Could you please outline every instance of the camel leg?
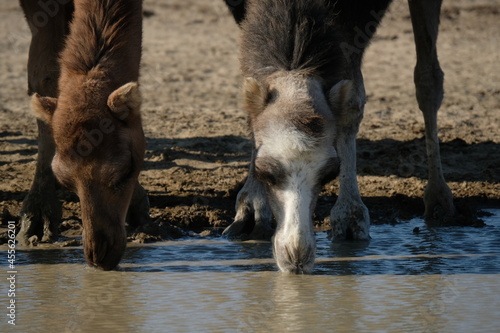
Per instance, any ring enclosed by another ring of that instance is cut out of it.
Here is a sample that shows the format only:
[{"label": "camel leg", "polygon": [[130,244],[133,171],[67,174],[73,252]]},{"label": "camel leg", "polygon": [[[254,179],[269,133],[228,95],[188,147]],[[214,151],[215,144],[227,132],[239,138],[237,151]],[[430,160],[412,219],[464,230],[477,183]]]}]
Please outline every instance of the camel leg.
[{"label": "camel leg", "polygon": [[[270,239],[274,233],[272,225],[272,213],[269,205],[267,201],[267,195],[264,186],[254,178],[255,147],[252,154],[252,159],[247,179],[243,187],[238,194],[236,202],[236,214],[234,222],[224,230],[223,235],[229,238],[239,238],[243,237],[253,239]],[[240,25],[246,14],[245,8],[246,4],[244,0],[225,0],[225,1],[235,20]]]},{"label": "camel leg", "polygon": [[370,219],[368,210],[362,201],[358,187],[356,171],[356,138],[363,115],[366,98],[362,74],[359,65],[353,68],[353,75],[354,93],[348,101],[344,104],[344,108],[334,114],[337,131],[337,136],[335,144],[340,162],[339,185],[339,194],[330,215],[333,237],[340,240],[347,239],[366,240],[370,239],[369,232]]},{"label": "camel leg", "polygon": [[425,132],[429,180],[424,193],[425,212],[424,216],[428,222],[442,224],[455,215],[455,210],[452,193],[445,181],[442,170],[438,135],[437,116],[443,97],[443,74],[438,61],[436,46],[438,31],[441,0],[409,0],[409,4],[416,46],[417,61],[414,73],[414,80],[416,88],[416,96],[420,109],[423,113],[425,124]]},{"label": "camel leg", "polygon": [[[28,94],[38,93],[43,96],[57,97],[57,87],[59,74],[58,55],[63,45],[64,37],[68,29],[68,25],[73,9],[73,4],[62,5],[55,1],[53,3],[22,0],[21,5],[23,9],[32,34],[32,38],[29,51],[28,70]],[[38,130],[38,152],[35,176],[30,190],[23,203],[20,215],[21,225],[17,238],[20,243],[26,245],[38,241],[52,241],[57,237],[59,224],[61,216],[61,204],[56,196],[57,182],[51,169],[51,162],[55,152],[55,148],[50,129],[45,123],[37,120]]]},{"label": "camel leg", "polygon": [[244,235],[250,239],[270,239],[274,233],[272,226],[272,213],[269,205],[267,201],[267,195],[264,186],[254,178],[254,171],[255,149],[252,154],[252,159],[247,179],[243,187],[238,194],[236,202],[236,214],[234,222],[224,230],[223,235],[229,238],[238,238]]},{"label": "camel leg", "polygon": [[141,226],[147,224],[149,220],[149,213],[150,205],[147,193],[141,185],[137,181],[128,211],[127,219],[129,230],[132,231],[136,228]]}]

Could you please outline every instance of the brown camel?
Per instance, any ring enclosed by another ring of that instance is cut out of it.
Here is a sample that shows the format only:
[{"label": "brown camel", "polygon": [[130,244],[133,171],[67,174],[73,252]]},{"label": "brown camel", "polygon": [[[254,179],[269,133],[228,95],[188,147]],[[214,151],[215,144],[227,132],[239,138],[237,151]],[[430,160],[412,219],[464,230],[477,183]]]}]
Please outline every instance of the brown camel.
[{"label": "brown camel", "polygon": [[46,241],[56,239],[61,207],[55,196],[56,180],[67,188],[77,193],[80,199],[82,211],[84,251],[88,264],[105,270],[112,269],[119,263],[126,246],[126,218],[130,224],[136,224],[147,218],[148,204],[147,197],[138,180],[145,149],[145,140],[141,123],[140,110],[141,98],[138,85],[142,32],[142,0],[86,0],[41,2],[22,0],[21,4],[32,33],[28,70],[29,93],[33,94],[32,108],[38,119],[39,133],[39,153],[35,178],[31,189],[23,204],[21,224],[18,240],[22,243],[29,243],[34,237]]}]

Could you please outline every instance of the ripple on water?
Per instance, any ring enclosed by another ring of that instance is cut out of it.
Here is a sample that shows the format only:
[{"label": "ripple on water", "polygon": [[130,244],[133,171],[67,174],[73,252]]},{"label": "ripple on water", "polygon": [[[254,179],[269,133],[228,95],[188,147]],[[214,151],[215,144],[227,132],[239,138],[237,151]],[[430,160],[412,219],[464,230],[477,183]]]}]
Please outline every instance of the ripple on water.
[{"label": "ripple on water", "polygon": [[[368,242],[331,242],[324,231],[317,234],[317,263],[314,275],[302,276],[276,273],[270,242],[232,242],[222,239],[194,239],[129,246],[119,270],[104,272],[85,267],[82,249],[40,249],[20,252],[17,267],[19,274],[17,300],[20,315],[17,328],[24,332],[166,332],[236,332],[303,331],[379,332],[457,332],[494,332],[500,316],[500,209],[487,219],[487,228],[426,228],[422,220],[416,219],[394,225],[375,225],[371,227],[372,240]],[[0,321],[0,332],[6,331],[6,321]],[[412,233],[415,227],[420,227],[420,233]]]},{"label": "ripple on water", "polygon": [[[372,225],[371,230],[372,239],[368,242],[331,242],[326,232],[317,232],[317,262],[315,274],[347,275],[387,274],[443,274],[466,273],[500,273],[500,210],[490,210],[493,215],[485,218],[486,226],[482,228],[466,227],[427,228],[423,220],[415,219],[394,225]],[[236,271],[275,271],[276,267],[272,258],[271,242],[232,242],[221,238],[205,239],[187,238],[176,241],[171,241],[142,245],[132,245],[128,247],[121,264],[122,270],[155,272],[168,271],[176,272],[217,271],[225,272]],[[18,259],[18,265],[41,264],[84,263],[82,248],[52,249],[21,250]],[[418,227],[420,231],[416,233],[412,231]]]}]

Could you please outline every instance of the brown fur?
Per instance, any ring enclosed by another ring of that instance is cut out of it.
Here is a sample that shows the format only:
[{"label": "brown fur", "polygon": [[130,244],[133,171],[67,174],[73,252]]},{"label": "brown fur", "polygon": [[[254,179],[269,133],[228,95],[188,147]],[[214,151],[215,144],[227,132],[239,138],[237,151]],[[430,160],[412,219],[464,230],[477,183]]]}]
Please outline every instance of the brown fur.
[{"label": "brown fur", "polygon": [[142,15],[142,0],[75,0],[75,12],[65,47],[60,57],[61,75],[59,81],[59,92],[55,112],[48,101],[36,94],[33,98],[33,106],[38,117],[50,123],[56,147],[56,153],[52,165],[55,175],[61,183],[78,194],[81,202],[84,228],[84,250],[88,264],[104,269],[112,269],[118,264],[126,246],[125,219],[134,190],[139,186],[137,180],[144,154],[145,144],[139,109],[141,101],[138,85],[139,68],[141,53]]}]

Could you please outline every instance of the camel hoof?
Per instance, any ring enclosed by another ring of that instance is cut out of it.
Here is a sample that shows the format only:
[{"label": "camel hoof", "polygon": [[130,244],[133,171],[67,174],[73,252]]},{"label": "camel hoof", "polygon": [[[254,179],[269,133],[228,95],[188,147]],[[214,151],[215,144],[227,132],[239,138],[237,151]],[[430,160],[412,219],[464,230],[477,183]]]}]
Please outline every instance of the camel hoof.
[{"label": "camel hoof", "polygon": [[[38,201],[34,202],[34,200],[28,195],[23,204],[20,219],[20,230],[16,237],[20,245],[31,246],[36,245],[39,241],[44,242],[53,242],[57,240],[58,236],[58,228],[61,217],[61,205],[59,201],[55,200],[53,202],[45,203]],[[36,242],[32,241],[34,236],[36,236]]]},{"label": "camel hoof", "polygon": [[441,226],[452,225],[455,217],[457,216],[457,211],[454,205],[452,192],[445,182],[441,182],[436,184],[430,183],[427,186],[424,192],[424,196],[425,210],[424,217],[427,223],[432,226]]},{"label": "camel hoof", "polygon": [[334,240],[370,240],[369,231],[370,219],[367,207],[361,202],[338,202],[334,206],[331,211],[330,219],[332,228],[332,235]]}]

